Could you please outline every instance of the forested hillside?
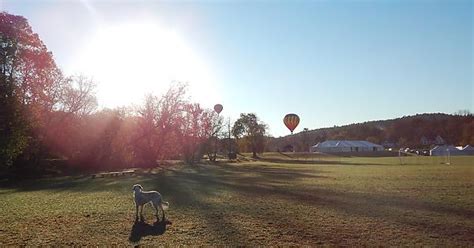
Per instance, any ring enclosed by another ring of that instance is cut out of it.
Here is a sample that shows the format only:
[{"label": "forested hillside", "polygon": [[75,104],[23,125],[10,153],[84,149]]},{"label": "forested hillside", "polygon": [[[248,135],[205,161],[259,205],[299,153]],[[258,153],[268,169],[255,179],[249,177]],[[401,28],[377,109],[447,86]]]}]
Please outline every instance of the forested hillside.
[{"label": "forested hillside", "polygon": [[283,150],[289,146],[293,146],[296,151],[307,151],[308,147],[324,140],[337,140],[341,139],[352,140],[365,140],[387,146],[421,148],[428,148],[440,143],[460,145],[474,144],[474,116],[465,110],[463,113],[455,114],[431,113],[433,114],[421,114],[394,119],[373,121],[337,127],[325,128],[304,131],[288,136],[276,138],[269,138],[267,145],[267,150],[272,151]]}]

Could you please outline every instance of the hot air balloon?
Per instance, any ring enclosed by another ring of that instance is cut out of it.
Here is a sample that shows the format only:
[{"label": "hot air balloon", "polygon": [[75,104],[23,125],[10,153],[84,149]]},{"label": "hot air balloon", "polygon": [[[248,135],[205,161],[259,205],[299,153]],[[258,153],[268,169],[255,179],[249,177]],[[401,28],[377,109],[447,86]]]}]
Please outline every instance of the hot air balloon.
[{"label": "hot air balloon", "polygon": [[214,109],[216,113],[221,114],[219,113],[223,110],[223,106],[220,104],[216,104],[215,106],[214,104]]},{"label": "hot air balloon", "polygon": [[287,128],[293,133],[293,131],[298,125],[300,120],[298,115],[291,113],[292,114],[288,114],[284,117],[283,121]]}]

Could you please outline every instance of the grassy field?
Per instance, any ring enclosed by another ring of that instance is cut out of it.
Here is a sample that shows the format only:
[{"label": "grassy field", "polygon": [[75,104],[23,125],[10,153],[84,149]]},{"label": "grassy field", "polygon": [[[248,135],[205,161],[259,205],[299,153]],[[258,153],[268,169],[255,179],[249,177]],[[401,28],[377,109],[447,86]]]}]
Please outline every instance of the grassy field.
[{"label": "grassy field", "polygon": [[[282,155],[271,154],[258,161],[210,165],[182,165],[159,171],[147,171],[130,177],[93,179],[89,176],[26,181],[12,185],[4,185],[0,190],[0,245],[101,245],[109,244],[126,245],[183,245],[282,246],[297,245],[422,246],[474,246],[474,157],[453,157],[450,165],[443,165],[441,160],[434,163],[430,157],[406,158],[404,165],[399,165],[398,158],[318,158],[293,159]],[[150,206],[145,207],[145,223],[135,223],[131,186],[138,182],[148,189],[157,189],[171,205],[166,215],[172,223],[156,222]]]}]

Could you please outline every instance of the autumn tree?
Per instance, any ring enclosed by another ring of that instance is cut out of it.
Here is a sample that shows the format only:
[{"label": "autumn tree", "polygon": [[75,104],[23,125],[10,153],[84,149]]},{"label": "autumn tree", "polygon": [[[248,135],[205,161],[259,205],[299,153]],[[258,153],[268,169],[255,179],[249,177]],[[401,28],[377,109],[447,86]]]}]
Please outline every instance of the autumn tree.
[{"label": "autumn tree", "polygon": [[23,159],[31,163],[47,154],[48,132],[53,132],[53,127],[62,126],[56,122],[65,120],[56,113],[60,111],[73,113],[88,112],[94,108],[95,99],[92,92],[93,84],[80,79],[65,78],[55,62],[51,53],[47,49],[37,34],[33,31],[24,17],[1,12],[0,17],[0,118],[0,163],[10,165],[22,154]]},{"label": "autumn tree", "polygon": [[150,95],[146,96],[144,105],[138,109],[138,120],[137,129],[133,140],[133,144],[137,158],[142,163],[149,164],[153,164],[158,160],[180,157],[180,151],[179,143],[181,132],[181,128],[183,121],[183,115],[184,107],[187,102],[185,98],[186,87],[183,83],[174,85],[161,97]]},{"label": "autumn tree", "polygon": [[210,161],[216,161],[217,157],[217,153],[220,147],[220,141],[223,137],[223,118],[214,111],[209,109],[208,114],[208,122],[209,120],[208,126],[204,129],[207,133],[207,138],[204,144],[204,149]]},{"label": "autumn tree", "polygon": [[200,160],[204,152],[208,151],[206,145],[211,138],[214,137],[215,127],[214,119],[215,115],[215,112],[211,110],[205,110],[201,108],[199,104],[186,104],[184,107],[184,119],[182,127],[181,144],[183,157],[186,162],[193,163]]},{"label": "autumn tree", "polygon": [[11,165],[16,158],[21,154],[27,146],[32,144],[30,137],[45,120],[44,114],[51,109],[58,96],[58,86],[62,79],[62,75],[55,63],[52,56],[37,34],[33,32],[27,21],[24,17],[12,15],[2,12],[0,16],[0,85],[1,89],[0,104],[0,113],[2,121],[1,128],[0,157],[2,164]]},{"label": "autumn tree", "polygon": [[45,113],[45,118],[38,132],[42,137],[41,146],[55,153],[66,148],[70,150],[66,153],[61,154],[71,160],[71,154],[81,153],[84,149],[78,139],[82,139],[85,137],[75,137],[83,129],[87,128],[86,122],[94,119],[88,117],[97,109],[97,100],[95,96],[95,83],[89,78],[82,75],[64,78],[63,82],[60,86],[61,88],[58,92],[58,99],[49,111]]},{"label": "autumn tree", "polygon": [[257,153],[264,151],[265,141],[264,136],[266,132],[267,128],[266,124],[262,123],[255,114],[251,113],[242,113],[239,118],[234,124],[232,128],[232,133],[235,138],[243,140],[245,144],[249,147],[252,152],[254,158],[257,158]]},{"label": "autumn tree", "polygon": [[97,100],[95,94],[95,90],[96,86],[95,82],[91,79],[83,75],[78,75],[65,78],[60,92],[59,99],[56,103],[53,110],[65,113],[66,114],[76,114],[80,116],[88,115],[94,111],[97,107]]}]

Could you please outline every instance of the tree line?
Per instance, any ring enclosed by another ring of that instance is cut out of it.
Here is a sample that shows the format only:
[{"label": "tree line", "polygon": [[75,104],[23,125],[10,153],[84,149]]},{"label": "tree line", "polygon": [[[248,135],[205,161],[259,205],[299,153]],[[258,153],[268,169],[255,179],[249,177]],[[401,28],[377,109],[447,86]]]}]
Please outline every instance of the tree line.
[{"label": "tree line", "polygon": [[70,167],[95,170],[139,166],[143,167],[154,166],[159,161],[174,159],[183,160],[189,163],[197,162],[205,156],[214,161],[218,152],[227,152],[252,151],[255,156],[262,148],[266,127],[254,113],[242,114],[230,129],[225,130],[222,117],[210,109],[206,109],[188,100],[185,83],[174,83],[162,96],[146,95],[143,104],[133,107],[124,107],[113,109],[98,109],[97,99],[95,95],[96,82],[85,76],[68,76],[61,71],[55,62],[52,54],[23,17],[2,12],[0,18],[0,158],[1,168],[24,168],[33,171],[52,161],[62,161]]},{"label": "tree line", "polygon": [[439,135],[449,144],[461,145],[474,144],[474,117],[469,111],[463,111],[453,115],[441,114],[425,114],[384,121],[377,121],[313,130],[305,129],[301,132],[290,136],[275,138],[267,136],[267,126],[253,113],[242,113],[234,123],[226,128],[222,117],[212,110],[204,108],[188,100],[185,84],[175,83],[162,95],[146,95],[142,105],[112,109],[99,109],[95,92],[96,82],[82,75],[65,75],[56,64],[52,54],[23,17],[1,12],[0,17],[0,170],[16,168],[34,172],[55,161],[61,161],[61,165],[82,170],[91,169],[95,170],[115,168],[156,166],[156,162],[173,159],[194,163],[204,158],[215,161],[219,154],[251,152],[254,158],[263,151],[279,151],[290,145],[294,151],[308,151],[309,146],[328,139],[345,139],[366,140],[380,144],[387,142],[399,147],[425,147],[430,145],[421,144],[420,139],[432,140]]},{"label": "tree line", "polygon": [[444,114],[440,113],[426,114],[420,114],[389,120],[374,121],[354,124],[338,127],[324,128],[313,130],[306,129],[301,132],[291,136],[276,138],[268,138],[266,150],[275,151],[283,149],[288,146],[297,151],[308,151],[310,146],[326,140],[364,140],[383,145],[398,148],[405,147],[420,149],[428,149],[436,146],[436,137],[440,136],[445,144],[454,145],[474,145],[474,116],[468,111],[460,111],[454,114]]}]

